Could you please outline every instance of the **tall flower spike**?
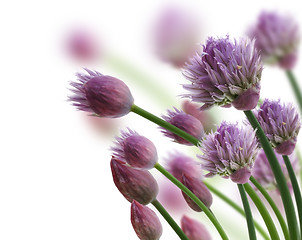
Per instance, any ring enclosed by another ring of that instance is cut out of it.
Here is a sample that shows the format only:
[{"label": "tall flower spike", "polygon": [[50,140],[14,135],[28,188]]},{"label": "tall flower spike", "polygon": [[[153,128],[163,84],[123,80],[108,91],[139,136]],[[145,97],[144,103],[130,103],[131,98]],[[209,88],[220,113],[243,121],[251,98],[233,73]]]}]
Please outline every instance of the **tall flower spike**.
[{"label": "tall flower spike", "polygon": [[140,135],[136,132],[129,129],[126,131],[121,131],[121,137],[116,137],[115,147],[112,147],[113,152],[113,156],[122,161],[127,162],[131,166],[135,168],[144,169],[149,169],[153,168],[158,159],[156,147],[154,145],[150,140],[145,137]]},{"label": "tall flower spike", "polygon": [[199,222],[184,215],[181,219],[181,227],[183,231],[187,236],[190,240],[210,240],[212,239],[209,233],[205,227],[204,225],[203,225]]},{"label": "tall flower spike", "polygon": [[233,43],[228,36],[224,38],[215,39],[211,37],[207,40],[206,45],[203,46],[203,53],[194,55],[184,68],[183,75],[192,83],[183,85],[185,89],[190,91],[190,93],[182,95],[191,99],[196,102],[205,103],[201,108],[203,110],[215,105],[226,107],[234,106],[237,110],[252,110],[257,104],[259,99],[260,87],[260,82],[262,70],[262,64],[259,53],[254,46],[254,42],[246,38],[242,38]]},{"label": "tall flower spike", "polygon": [[[265,154],[263,149],[261,149],[258,154],[256,158],[253,170],[253,176],[265,189],[270,190],[277,190],[277,192],[279,192],[278,190],[276,181],[273,173],[267,158]],[[282,170],[287,180],[289,186],[291,186],[290,180],[285,163],[284,162],[282,155],[276,153],[276,156],[278,160]],[[298,159],[296,155],[294,153],[289,156],[292,166],[295,172],[298,173],[299,171]]]},{"label": "tall flower spike", "polygon": [[298,53],[298,47],[300,40],[299,26],[295,20],[291,16],[287,15],[283,15],[279,13],[275,12],[268,12],[264,11],[259,15],[257,23],[248,30],[248,35],[252,38],[256,38],[256,47],[261,51],[261,55],[264,61],[270,64],[279,64],[282,68],[287,69],[293,68],[296,62]]},{"label": "tall flower spike", "polygon": [[291,103],[285,104],[286,103],[281,104],[279,100],[272,101],[267,99],[265,99],[259,110],[255,114],[257,118],[267,137],[272,145],[275,149],[277,153],[284,155],[289,155],[293,152],[297,140],[297,136],[301,126],[301,122],[298,113]]},{"label": "tall flower spike", "polygon": [[116,159],[112,158],[111,163],[111,168],[114,182],[116,186],[125,198],[130,202],[135,200],[144,205],[145,205],[151,202],[156,198],[158,191],[158,187],[157,183],[155,179],[149,171],[145,170],[134,169],[130,167]]},{"label": "tall flower spike", "polygon": [[131,222],[134,229],[139,239],[144,240],[158,240],[162,234],[162,226],[158,218],[155,213],[151,209],[147,207],[142,205],[136,201],[134,200],[131,205]]},{"label": "tall flower spike", "polygon": [[[185,113],[183,111],[179,110],[176,108],[174,108],[174,111],[169,110],[168,109],[166,117],[164,114],[162,117],[164,120],[184,131],[188,133],[196,138],[200,140],[202,138],[204,131],[203,132],[203,127],[200,121],[193,116]],[[175,134],[163,128],[161,128],[164,135],[173,139],[180,144],[191,145],[193,144],[187,141]]]},{"label": "tall flower spike", "polygon": [[230,177],[233,182],[240,184],[246,183],[251,175],[251,171],[258,151],[258,143],[255,136],[255,132],[250,128],[240,128],[235,124],[229,124],[223,121],[215,133],[213,132],[207,135],[204,139],[201,146],[202,155],[198,156],[202,161],[201,165],[203,169],[209,171],[209,172],[206,176],[220,175],[226,178]]},{"label": "tall flower spike", "polygon": [[96,71],[94,72],[88,69],[85,69],[88,74],[77,73],[76,75],[78,78],[78,82],[70,82],[71,86],[75,88],[72,91],[76,94],[69,97],[69,100],[80,110],[96,114],[101,117],[108,117],[115,118],[123,116],[129,113],[133,104],[134,100],[129,89],[124,82],[116,78],[110,76],[106,76]]}]

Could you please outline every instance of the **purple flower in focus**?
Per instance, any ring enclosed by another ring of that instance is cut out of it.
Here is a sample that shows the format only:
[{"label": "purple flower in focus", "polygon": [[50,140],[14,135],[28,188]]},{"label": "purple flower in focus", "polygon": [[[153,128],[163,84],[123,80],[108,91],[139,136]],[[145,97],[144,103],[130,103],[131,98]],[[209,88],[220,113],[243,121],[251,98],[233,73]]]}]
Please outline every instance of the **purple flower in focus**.
[{"label": "purple flower in focus", "polygon": [[[268,190],[277,190],[278,192],[277,184],[273,173],[268,160],[265,154],[263,149],[261,149],[258,154],[255,161],[253,171],[253,176],[262,186]],[[275,153],[280,165],[286,179],[291,190],[291,184],[290,180],[285,163],[284,162],[282,155]],[[296,155],[294,153],[289,156],[294,172],[298,173],[299,171],[298,159]]]},{"label": "purple flower in focus", "polygon": [[190,240],[210,240],[212,239],[206,227],[199,222],[184,215],[181,219],[181,227],[183,231]]},{"label": "purple flower in focus", "polygon": [[153,168],[158,159],[156,147],[154,145],[150,140],[145,137],[140,135],[136,132],[129,129],[126,131],[121,131],[121,137],[116,137],[115,147],[112,147],[113,152],[113,156],[122,161],[127,162],[131,166],[135,168],[144,169],[149,169]]},{"label": "purple flower in focus", "polygon": [[296,110],[292,104],[281,104],[279,100],[273,101],[265,99],[259,110],[255,114],[262,128],[270,142],[275,149],[279,154],[285,155],[289,155],[293,152],[297,140],[297,136],[301,126],[300,118]]},{"label": "purple flower in focus", "polygon": [[251,175],[251,171],[258,151],[258,143],[255,136],[255,132],[250,128],[240,128],[235,124],[229,124],[223,121],[215,133],[213,132],[207,135],[202,142],[201,149],[204,155],[198,156],[202,161],[201,165],[203,169],[210,172],[205,176],[219,175],[227,178],[229,177],[236,183],[242,184],[246,183]]},{"label": "purple flower in focus", "polygon": [[203,48],[203,54],[196,54],[184,68],[183,75],[192,83],[182,86],[191,93],[182,95],[191,99],[196,102],[205,103],[201,108],[203,110],[215,105],[226,107],[234,106],[237,110],[252,110],[257,104],[259,99],[261,74],[263,68],[259,53],[254,46],[254,41],[251,41],[247,38],[242,38],[233,43],[228,36],[224,38],[209,38]]},{"label": "purple flower in focus", "polygon": [[[200,121],[193,116],[185,113],[183,111],[179,110],[176,108],[174,108],[174,111],[168,110],[167,112],[167,116],[162,116],[164,120],[175,126],[180,129],[188,133],[196,138],[200,140],[202,138],[204,131],[203,132],[203,127]],[[191,145],[193,144],[185,140],[179,136],[163,128],[161,128],[164,135],[173,139],[180,144]]]},{"label": "purple flower in focus", "polygon": [[144,205],[145,205],[151,202],[156,198],[158,191],[158,187],[157,183],[155,179],[149,171],[145,170],[135,169],[124,163],[118,160],[113,157],[110,164],[114,182],[116,186],[125,198],[130,202],[135,200]]},{"label": "purple flower in focus", "polygon": [[94,72],[88,69],[85,69],[88,74],[77,73],[76,75],[78,78],[78,82],[71,82],[70,85],[75,88],[72,90],[75,94],[69,97],[69,99],[75,107],[76,107],[80,110],[96,114],[101,117],[108,117],[115,118],[123,116],[129,113],[133,104],[134,100],[130,91],[126,84],[120,80],[116,78],[110,76],[106,76],[96,71]]},{"label": "purple flower in focus", "polygon": [[162,234],[162,226],[159,219],[155,213],[149,208],[141,204],[134,200],[131,205],[131,222],[134,229],[139,239],[144,240],[158,240]]},{"label": "purple flower in focus", "polygon": [[164,61],[169,62],[173,65],[177,67],[181,67],[189,57],[193,55],[196,50],[196,43],[199,37],[200,31],[199,23],[192,13],[182,7],[183,8],[172,6],[163,10],[156,22],[154,29],[154,39],[155,51],[159,58]]},{"label": "purple flower in focus", "polygon": [[254,26],[249,29],[248,34],[251,38],[255,38],[256,40],[255,44],[257,49],[261,50],[261,55],[264,61],[272,64],[276,63],[280,66],[285,69],[289,69],[293,68],[296,62],[298,53],[298,47],[300,40],[299,26],[295,20],[291,16],[287,15],[282,15],[278,13],[274,12],[268,12],[264,11],[258,16],[258,21]]}]

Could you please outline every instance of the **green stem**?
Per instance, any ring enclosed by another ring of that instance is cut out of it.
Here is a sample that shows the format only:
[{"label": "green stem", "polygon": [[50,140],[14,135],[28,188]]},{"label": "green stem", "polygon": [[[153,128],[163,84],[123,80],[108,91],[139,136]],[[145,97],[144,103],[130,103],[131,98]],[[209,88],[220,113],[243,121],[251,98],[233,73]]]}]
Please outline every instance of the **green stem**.
[{"label": "green stem", "polygon": [[[204,183],[210,191],[233,208],[235,210],[243,216],[245,217],[246,216],[244,210],[236,203],[221,192],[217,189],[208,183],[204,182]],[[262,235],[265,240],[270,240],[270,238],[267,234],[266,232],[257,221],[254,220],[254,224],[257,231]]]},{"label": "green stem", "polygon": [[272,240],[280,240],[277,230],[271,217],[265,206],[259,197],[251,186],[247,183],[243,185],[246,191],[253,201],[258,209],[266,225]]},{"label": "green stem", "polygon": [[185,240],[189,240],[189,239],[178,225],[166,210],[157,199],[156,199],[151,202],[152,204],[159,212],[165,219],[172,228],[180,238],[180,239]]},{"label": "green stem", "polygon": [[271,207],[275,214],[279,222],[283,232],[285,239],[288,240],[290,239],[288,229],[285,221],[283,217],[275,203],[268,193],[256,179],[252,176],[251,175],[250,180],[254,185],[261,193],[267,201]]},{"label": "green stem", "polygon": [[302,114],[302,94],[298,83],[292,71],[290,70],[286,70],[286,74],[288,78],[295,95],[297,101],[299,105],[300,111]]},{"label": "green stem", "polygon": [[203,211],[207,216],[209,219],[213,224],[219,233],[222,239],[224,240],[228,240],[228,238],[222,227],[210,210],[206,207],[202,201],[197,197],[186,187],[179,181],[170,173],[163,167],[158,163],[157,162],[154,166],[155,168],[165,176],[173,183],[179,188],[193,200]]},{"label": "green stem", "polygon": [[257,239],[254,224],[252,214],[249,204],[244,188],[242,184],[237,184],[241,197],[242,201],[246,216],[247,226],[248,226],[249,238],[251,240],[255,240]]},{"label": "green stem", "polygon": [[300,226],[300,233],[302,233],[302,200],[301,193],[298,182],[288,156],[287,155],[283,155],[283,158],[288,171],[289,176],[291,181],[295,197],[297,209],[298,211]]},{"label": "green stem", "polygon": [[253,128],[256,130],[256,134],[263,148],[275,177],[277,184],[283,203],[287,219],[288,226],[291,239],[296,240],[300,239],[297,220],[295,210],[293,203],[287,183],[279,163],[273,150],[265,134],[258,121],[252,112],[253,111],[247,110],[249,111],[244,111],[245,114]]},{"label": "green stem", "polygon": [[199,141],[199,140],[191,135],[180,129],[171,124],[156,116],[137,106],[133,104],[131,110],[133,112],[147,119],[164,128],[179,136],[196,146],[198,146],[200,142]]}]

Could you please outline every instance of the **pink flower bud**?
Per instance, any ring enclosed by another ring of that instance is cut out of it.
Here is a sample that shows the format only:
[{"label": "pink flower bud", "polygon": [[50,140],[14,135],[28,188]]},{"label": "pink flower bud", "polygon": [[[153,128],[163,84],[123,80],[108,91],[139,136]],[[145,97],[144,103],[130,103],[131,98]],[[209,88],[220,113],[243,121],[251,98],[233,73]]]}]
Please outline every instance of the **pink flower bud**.
[{"label": "pink flower bud", "polygon": [[154,177],[147,170],[142,170],[134,169],[113,157],[111,160],[111,168],[114,182],[116,186],[125,198],[130,202],[135,200],[144,205],[145,205],[151,202],[156,198],[158,191],[158,186],[156,181]]},{"label": "pink flower bud", "polygon": [[162,226],[159,219],[156,214],[152,210],[147,207],[142,205],[136,201],[134,200],[131,205],[131,222],[134,229],[139,239],[144,240],[158,240],[162,234]]},{"label": "pink flower bud", "polygon": [[181,220],[181,227],[183,231],[187,236],[190,240],[210,240],[212,239],[209,233],[205,227],[204,225],[203,225],[199,222],[188,217],[184,215]]},{"label": "pink flower bud", "polygon": [[[205,206],[209,208],[211,205],[213,200],[212,197],[211,193],[206,186],[200,179],[186,175],[183,175],[182,179],[182,183],[195,195],[203,202]],[[202,210],[191,198],[184,193],[182,191],[183,196],[187,203],[194,211],[201,212]]]},{"label": "pink flower bud", "polygon": [[116,138],[116,143],[115,141],[116,146],[112,148],[114,156],[121,160],[126,162],[130,165],[135,168],[145,169],[149,169],[153,168],[158,159],[156,147],[154,145],[150,140],[145,137],[140,135],[134,131],[128,129],[128,132],[121,131],[121,137]]}]

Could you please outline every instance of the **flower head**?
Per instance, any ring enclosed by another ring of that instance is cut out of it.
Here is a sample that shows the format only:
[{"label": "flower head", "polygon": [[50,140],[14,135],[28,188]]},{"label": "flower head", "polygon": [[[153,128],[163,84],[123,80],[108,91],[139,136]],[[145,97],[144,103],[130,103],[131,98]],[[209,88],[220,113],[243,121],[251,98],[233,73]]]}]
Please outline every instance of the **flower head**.
[{"label": "flower head", "polygon": [[84,69],[87,71],[88,75],[80,73],[76,74],[78,78],[78,82],[71,82],[70,85],[76,89],[71,90],[76,94],[69,97],[69,100],[73,102],[73,105],[77,107],[80,110],[96,114],[102,117],[109,117],[114,118],[123,116],[129,113],[133,104],[134,100],[129,89],[125,84],[125,83],[118,79],[110,76],[106,76],[96,71],[94,72],[88,69]]},{"label": "flower head", "polygon": [[187,236],[190,240],[210,240],[212,239],[206,227],[199,222],[184,215],[181,219],[181,227],[183,231]]},{"label": "flower head", "polygon": [[261,51],[261,55],[263,60],[269,63],[276,63],[285,69],[291,69],[295,64],[297,59],[298,51],[298,47],[300,40],[299,26],[298,25],[291,16],[286,15],[282,15],[279,13],[262,11],[258,18],[258,22],[248,31],[248,35],[252,38],[256,38],[256,47]]},{"label": "flower head", "polygon": [[[174,108],[174,111],[168,110],[167,112],[167,116],[162,116],[164,120],[184,131],[188,133],[196,138],[200,140],[202,137],[204,132],[203,131],[203,127],[200,121],[193,116],[185,113],[183,111],[179,110],[176,108]],[[163,128],[162,127],[162,131],[165,135],[165,136],[169,137],[173,139],[177,142],[181,144],[189,145],[193,145],[191,143],[185,140],[179,136]]]},{"label": "flower head", "polygon": [[254,46],[254,42],[246,38],[242,38],[233,43],[228,37],[217,39],[209,38],[203,48],[203,54],[196,54],[184,68],[184,75],[192,84],[185,84],[183,87],[191,92],[182,96],[192,98],[193,101],[203,103],[202,110],[210,107],[216,105],[227,107],[232,105],[239,110],[251,110],[256,106],[259,99],[260,85],[260,80],[263,66],[261,62],[259,53]]},{"label": "flower head", "polygon": [[219,175],[225,177],[230,177],[232,181],[241,184],[246,183],[251,175],[251,171],[258,151],[258,143],[255,136],[255,132],[250,128],[240,128],[235,124],[229,124],[223,121],[217,130],[217,131],[209,134],[205,137],[200,148],[204,154],[198,157],[203,161],[201,165],[203,169],[209,171],[208,176]]},{"label": "flower head", "polygon": [[135,169],[122,162],[121,162],[113,157],[111,161],[111,169],[113,177],[114,182],[116,186],[125,198],[130,202],[135,200],[144,205],[145,205],[151,202],[156,198],[158,191],[158,187],[157,183],[155,179],[149,171],[145,170]]},{"label": "flower head", "polygon": [[262,128],[270,142],[277,152],[278,153],[284,155],[288,155],[292,153],[294,149],[297,140],[297,136],[301,126],[300,118],[296,110],[292,104],[281,104],[279,100],[272,101],[267,99],[265,99],[259,110],[255,114]]},{"label": "flower head", "polygon": [[[265,154],[263,149],[261,149],[258,154],[256,158],[253,170],[253,176],[265,189],[270,190],[276,190],[278,189],[276,181],[268,160]],[[286,179],[291,190],[291,185],[290,180],[285,163],[284,162],[282,155],[275,153],[280,165]],[[298,173],[299,171],[298,159],[296,155],[294,153],[289,156],[294,172]]]},{"label": "flower head", "polygon": [[149,169],[153,168],[158,159],[156,147],[154,145],[150,140],[145,137],[140,135],[136,132],[129,129],[126,131],[121,131],[121,137],[116,137],[115,147],[112,147],[113,155],[118,159],[122,161],[126,162],[131,166],[135,168],[145,169]]},{"label": "flower head", "polygon": [[134,229],[139,239],[144,240],[150,239],[151,240],[158,240],[162,234],[162,226],[159,219],[155,213],[149,208],[141,204],[134,200],[131,205],[131,222]]}]

